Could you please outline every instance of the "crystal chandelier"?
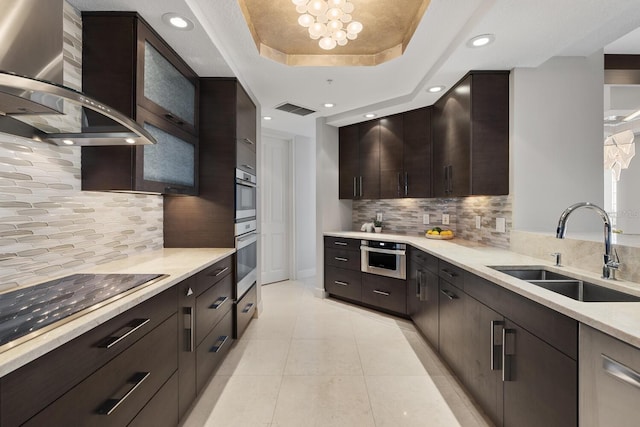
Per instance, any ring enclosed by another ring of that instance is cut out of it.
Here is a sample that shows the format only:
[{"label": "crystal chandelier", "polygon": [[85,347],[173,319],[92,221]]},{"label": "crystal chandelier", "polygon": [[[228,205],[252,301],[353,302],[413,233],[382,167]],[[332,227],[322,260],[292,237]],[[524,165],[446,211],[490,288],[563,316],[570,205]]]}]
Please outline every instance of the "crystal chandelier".
[{"label": "crystal chandelier", "polygon": [[354,4],[346,0],[291,0],[296,6],[296,11],[301,14],[298,19],[298,23],[302,26],[308,29],[310,37],[315,40],[319,40],[319,45],[322,49],[329,50],[334,48],[338,45],[343,46],[347,44],[349,40],[355,40],[363,28],[362,23],[352,20],[352,13],[354,9]]}]

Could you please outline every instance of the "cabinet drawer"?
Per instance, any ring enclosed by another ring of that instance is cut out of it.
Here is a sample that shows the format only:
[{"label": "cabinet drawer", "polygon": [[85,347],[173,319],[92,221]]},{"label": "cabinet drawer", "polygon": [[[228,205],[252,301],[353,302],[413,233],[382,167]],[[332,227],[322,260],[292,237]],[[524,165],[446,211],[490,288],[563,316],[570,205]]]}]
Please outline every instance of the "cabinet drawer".
[{"label": "cabinet drawer", "polygon": [[[177,341],[175,337],[177,326],[177,314],[168,319],[117,357],[91,375],[27,422],[26,426],[40,427],[45,426],[120,426],[127,425],[171,376],[177,370]],[[35,389],[31,398],[38,394]]]},{"label": "cabinet drawer", "polygon": [[197,297],[196,302],[196,344],[199,344],[210,331],[231,308],[233,301],[232,289],[233,285],[232,275],[226,275],[222,280]]},{"label": "cabinet drawer", "polygon": [[361,277],[362,273],[359,271],[349,270],[327,266],[326,265],[324,275],[324,286],[326,291],[330,294],[350,299],[356,301],[361,301],[362,292],[361,281]]},{"label": "cabinet drawer", "polygon": [[360,251],[331,248],[325,248],[325,264],[331,266],[347,269],[361,271],[361,255]]},{"label": "cabinet drawer", "polygon": [[324,241],[325,247],[340,248],[345,249],[360,250],[361,241],[358,239],[343,238],[339,237],[325,236]]},{"label": "cabinet drawer", "polygon": [[196,275],[196,285],[195,294],[198,296],[215,284],[221,280],[228,274],[233,273],[233,264],[232,266],[233,256],[229,256],[203,270]]},{"label": "cabinet drawer", "polygon": [[[176,312],[177,286],[174,287],[125,312],[2,378],[0,390],[0,425],[5,426],[19,425],[34,415],[140,339],[170,316]],[[123,337],[119,341],[114,337]]]},{"label": "cabinet drawer", "polygon": [[232,313],[230,310],[196,349],[197,368],[196,370],[197,376],[196,380],[198,393],[200,392],[209,379],[214,370],[224,358],[230,348],[233,341],[232,335],[233,329],[233,318]]},{"label": "cabinet drawer", "polygon": [[464,289],[464,276],[465,270],[461,268],[447,262],[439,260],[439,266],[438,273],[439,277],[452,284],[460,289]]},{"label": "cabinet drawer", "polygon": [[127,427],[174,427],[178,425],[179,420],[176,396],[178,396],[178,373],[176,372],[170,378],[147,404]]},{"label": "cabinet drawer", "polygon": [[362,273],[362,302],[376,307],[402,314],[407,314],[406,303],[406,281],[387,277]]},{"label": "cabinet drawer", "polygon": [[438,263],[439,259],[436,257],[423,251],[418,250],[411,247],[411,258],[412,262],[422,266],[428,270],[434,273],[438,274]]},{"label": "cabinet drawer", "polygon": [[252,318],[255,312],[257,303],[257,284],[254,284],[241,299],[234,306],[236,323],[235,321],[234,338],[239,338],[244,332]]}]

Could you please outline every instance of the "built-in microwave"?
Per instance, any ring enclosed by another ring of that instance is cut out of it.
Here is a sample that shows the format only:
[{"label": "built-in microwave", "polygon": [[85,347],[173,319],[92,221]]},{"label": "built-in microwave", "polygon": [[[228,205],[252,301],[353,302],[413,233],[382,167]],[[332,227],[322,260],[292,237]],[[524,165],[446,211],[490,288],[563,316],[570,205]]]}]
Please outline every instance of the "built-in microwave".
[{"label": "built-in microwave", "polygon": [[242,170],[236,168],[235,215],[235,221],[241,221],[250,218],[255,218],[257,209],[256,205],[257,201],[256,194],[256,176]]}]

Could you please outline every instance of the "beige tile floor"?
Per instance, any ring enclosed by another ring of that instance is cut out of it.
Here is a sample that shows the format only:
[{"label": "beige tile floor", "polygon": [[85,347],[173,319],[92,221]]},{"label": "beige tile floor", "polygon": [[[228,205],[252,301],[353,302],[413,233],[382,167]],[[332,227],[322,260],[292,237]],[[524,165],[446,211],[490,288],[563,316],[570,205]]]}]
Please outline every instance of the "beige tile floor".
[{"label": "beige tile floor", "polygon": [[409,321],[334,300],[314,298],[311,284],[295,281],[286,281],[262,287],[263,311],[259,318],[253,319],[242,338],[235,342],[230,352],[183,422],[183,427],[221,426],[226,427],[318,427],[481,426],[491,425],[474,405],[453,376]]}]

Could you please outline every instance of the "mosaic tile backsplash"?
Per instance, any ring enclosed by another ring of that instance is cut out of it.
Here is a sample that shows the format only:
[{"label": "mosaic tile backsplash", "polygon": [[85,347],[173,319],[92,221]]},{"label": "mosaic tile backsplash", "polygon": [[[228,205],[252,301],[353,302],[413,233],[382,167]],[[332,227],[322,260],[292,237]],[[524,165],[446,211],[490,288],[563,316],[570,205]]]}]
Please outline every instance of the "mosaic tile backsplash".
[{"label": "mosaic tile backsplash", "polygon": [[[442,226],[442,214],[449,214],[449,225],[443,226],[453,230],[460,238],[498,247],[509,248],[509,234],[512,224],[512,202],[510,196],[472,196],[474,197],[438,199],[397,199],[375,200],[359,200],[353,201],[352,209],[352,226],[354,231],[359,231],[363,223],[372,222],[378,212],[383,212],[383,232],[408,235],[421,235],[428,229],[435,226]],[[505,218],[506,226],[506,233],[496,232],[496,218]],[[429,214],[429,225],[423,225],[423,214]],[[481,229],[476,228],[476,216],[481,216]]]},{"label": "mosaic tile backsplash", "polygon": [[[0,134],[0,291],[24,285],[40,282],[114,260],[124,258],[131,254],[163,248],[163,200],[161,196],[89,192],[81,191],[81,149],[77,147],[60,147]],[[81,70],[81,19],[77,11],[65,3],[64,14],[64,84],[79,89]]]}]

